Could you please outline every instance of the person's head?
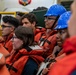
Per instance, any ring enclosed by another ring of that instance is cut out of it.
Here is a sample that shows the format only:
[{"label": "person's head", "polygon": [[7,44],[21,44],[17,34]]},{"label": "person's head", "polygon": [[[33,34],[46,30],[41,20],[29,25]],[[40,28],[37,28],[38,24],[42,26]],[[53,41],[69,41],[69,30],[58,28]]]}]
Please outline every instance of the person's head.
[{"label": "person's head", "polygon": [[71,10],[72,14],[68,22],[68,31],[70,36],[76,36],[76,0],[74,0],[74,1],[71,5]]},{"label": "person's head", "polygon": [[28,27],[30,27],[34,30],[37,24],[37,20],[36,16],[32,13],[27,13],[29,14],[24,14],[26,15],[22,16],[21,21],[23,25],[23,26]]},{"label": "person's head", "polygon": [[34,35],[33,30],[29,27],[20,26],[17,28],[16,29],[13,36],[12,40],[13,44],[13,49],[15,50],[19,50],[20,48],[24,48],[24,47],[33,45],[34,41]]},{"label": "person's head", "polygon": [[3,36],[7,36],[15,30],[15,27],[16,29],[19,25],[19,22],[15,17],[11,16],[3,16],[2,21],[2,25],[1,23],[2,29],[2,34]]},{"label": "person's head", "polygon": [[68,11],[64,13],[59,17],[57,25],[55,28],[58,32],[57,35],[57,42],[59,46],[63,46],[62,45],[65,39],[69,37],[67,27],[68,29],[68,23],[67,23],[70,18],[71,14],[71,13],[72,12]]},{"label": "person's head", "polygon": [[61,5],[57,4],[53,5],[47,10],[47,11],[45,15],[44,14],[45,20],[44,19],[45,23],[45,28],[50,29],[54,29],[54,28],[56,25],[58,19],[60,15],[64,13],[65,11],[66,13],[66,9]]},{"label": "person's head", "polygon": [[17,12],[16,13],[16,19],[18,19],[20,23],[21,26],[21,18],[25,13],[19,11]]}]

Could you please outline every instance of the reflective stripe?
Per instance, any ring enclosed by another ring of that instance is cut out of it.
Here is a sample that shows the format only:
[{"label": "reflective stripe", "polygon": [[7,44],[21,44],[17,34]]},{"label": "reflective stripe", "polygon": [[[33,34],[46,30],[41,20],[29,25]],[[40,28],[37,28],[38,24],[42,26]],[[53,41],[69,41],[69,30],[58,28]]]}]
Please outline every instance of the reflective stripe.
[{"label": "reflective stripe", "polygon": [[35,46],[28,46],[33,50],[41,50],[39,49],[43,50],[42,49],[40,46],[37,45],[33,45]]}]

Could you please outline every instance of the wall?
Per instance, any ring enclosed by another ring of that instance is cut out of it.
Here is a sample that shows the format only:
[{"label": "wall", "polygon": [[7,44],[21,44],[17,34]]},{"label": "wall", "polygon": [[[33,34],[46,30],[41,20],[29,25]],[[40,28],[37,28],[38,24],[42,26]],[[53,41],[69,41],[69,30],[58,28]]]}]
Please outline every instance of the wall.
[{"label": "wall", "polygon": [[48,8],[53,4],[56,4],[57,2],[57,0],[31,0],[31,4],[27,5],[28,6],[23,6],[18,3],[18,0],[0,0],[0,4],[1,8],[0,6],[0,11],[4,11],[2,10],[9,11],[15,11],[19,10],[24,11],[31,11],[36,8],[40,6],[44,6]]}]

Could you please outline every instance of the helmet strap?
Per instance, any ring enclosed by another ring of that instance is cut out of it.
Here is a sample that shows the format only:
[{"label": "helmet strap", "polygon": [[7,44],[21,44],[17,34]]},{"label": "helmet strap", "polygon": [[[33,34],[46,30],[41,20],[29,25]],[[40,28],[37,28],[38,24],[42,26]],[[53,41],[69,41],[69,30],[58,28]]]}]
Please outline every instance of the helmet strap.
[{"label": "helmet strap", "polygon": [[52,26],[51,29],[54,29],[54,27],[59,18],[59,16],[57,16],[55,21]]}]

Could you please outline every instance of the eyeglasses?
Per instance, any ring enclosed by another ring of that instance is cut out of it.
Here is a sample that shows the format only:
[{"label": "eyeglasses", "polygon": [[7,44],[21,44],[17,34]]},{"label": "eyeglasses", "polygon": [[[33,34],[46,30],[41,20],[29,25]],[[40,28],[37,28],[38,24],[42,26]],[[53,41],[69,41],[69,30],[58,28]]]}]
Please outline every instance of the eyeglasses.
[{"label": "eyeglasses", "polygon": [[56,20],[56,18],[45,17],[45,20]]},{"label": "eyeglasses", "polygon": [[9,26],[1,25],[2,28],[10,27],[12,26]]}]

